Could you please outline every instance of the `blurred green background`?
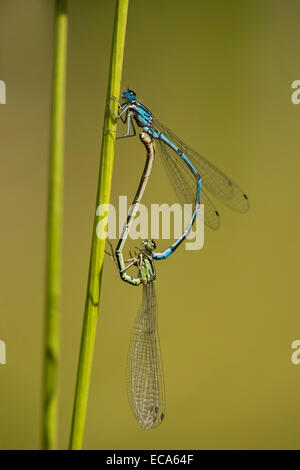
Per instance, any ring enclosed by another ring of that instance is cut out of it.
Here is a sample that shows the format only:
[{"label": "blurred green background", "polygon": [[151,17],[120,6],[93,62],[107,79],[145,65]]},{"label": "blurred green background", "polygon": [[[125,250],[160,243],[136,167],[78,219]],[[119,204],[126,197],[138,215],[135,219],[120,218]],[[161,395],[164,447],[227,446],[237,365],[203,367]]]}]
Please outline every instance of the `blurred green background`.
[{"label": "blurred green background", "polygon": [[[291,363],[291,342],[300,337],[299,266],[300,262],[299,133],[299,107],[291,103],[291,82],[300,78],[299,45],[299,23],[300,5],[297,0],[189,1],[132,0],[130,4],[124,63],[123,87],[129,85],[160,120],[239,183],[249,195],[251,208],[247,215],[240,216],[221,206],[222,226],[218,232],[205,230],[205,248],[198,252],[180,250],[166,262],[157,263],[158,277],[159,327],[166,382],[167,410],[165,422],[155,430],[144,432],[137,427],[127,402],[125,382],[125,364],[130,332],[141,301],[142,291],[121,282],[110,260],[106,259],[84,445],[88,449],[197,449],[232,448],[259,449],[300,448],[300,368]],[[7,343],[7,365],[0,366],[0,448],[5,449],[26,449],[39,447],[44,300],[45,237],[54,1],[49,0],[0,0],[0,78],[7,84],[7,104],[0,107],[1,170],[0,174],[1,254],[0,338]],[[88,269],[114,10],[114,1],[69,0],[67,131],[65,175],[64,235],[60,423],[60,448],[66,448],[68,444]],[[144,162],[144,154],[138,139],[117,143],[111,201],[117,203],[119,195],[128,195],[131,202]],[[176,201],[158,158],[143,203]]]}]

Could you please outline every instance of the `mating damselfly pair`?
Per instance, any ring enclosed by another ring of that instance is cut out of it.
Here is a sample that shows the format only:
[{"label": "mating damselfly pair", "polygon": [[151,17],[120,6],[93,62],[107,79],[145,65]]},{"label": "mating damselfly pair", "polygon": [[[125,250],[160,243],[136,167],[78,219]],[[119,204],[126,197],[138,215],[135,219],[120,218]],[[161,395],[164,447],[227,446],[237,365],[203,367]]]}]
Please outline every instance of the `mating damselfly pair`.
[{"label": "mating damselfly pair", "polygon": [[[157,327],[157,305],[154,284],[156,277],[154,260],[166,259],[176,250],[189,234],[200,208],[200,203],[204,204],[205,212],[205,224],[216,230],[220,225],[220,215],[207,192],[230,208],[241,213],[247,212],[249,208],[248,198],[244,191],[220,170],[185,144],[164,125],[155,118],[149,109],[137,100],[136,93],[128,88],[121,96],[125,100],[121,104],[116,97],[112,97],[118,104],[119,113],[115,114],[109,102],[110,110],[116,119],[121,119],[127,126],[127,133],[118,133],[117,139],[136,136],[135,124],[144,131],[139,135],[147,150],[147,160],[135,198],[130,210],[115,252],[111,253],[121,275],[121,279],[135,286],[143,284],[143,302],[132,332],[127,364],[127,390],[131,407],[139,425],[144,429],[150,429],[160,424],[165,415],[165,393],[160,350]],[[169,247],[161,252],[155,252],[156,245],[153,240],[145,240],[134,256],[124,262],[123,249],[130,229],[130,225],[136,213],[150,175],[155,151],[154,142],[158,143],[157,148],[179,200],[183,203],[193,203],[193,213],[181,236]],[[131,277],[127,270],[133,267],[138,268],[138,277]]]}]

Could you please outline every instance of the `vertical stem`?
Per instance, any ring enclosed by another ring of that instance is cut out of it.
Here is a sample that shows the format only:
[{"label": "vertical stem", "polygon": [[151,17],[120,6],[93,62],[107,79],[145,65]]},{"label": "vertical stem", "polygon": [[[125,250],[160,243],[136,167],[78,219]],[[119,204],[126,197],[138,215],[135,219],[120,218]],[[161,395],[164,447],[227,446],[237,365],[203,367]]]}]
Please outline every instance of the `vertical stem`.
[{"label": "vertical stem", "polygon": [[61,252],[62,230],[63,182],[64,136],[65,104],[66,65],[67,55],[67,32],[68,28],[67,7],[67,0],[56,0],[55,11],[55,45],[53,79],[50,154],[49,169],[48,210],[47,248],[46,273],[46,292],[44,370],[44,378],[42,428],[42,445],[44,449],[55,449],[57,445],[58,384],[59,325],[60,313],[61,279]]},{"label": "vertical stem", "polygon": [[[81,449],[83,440],[87,405],[91,374],[100,294],[103,265],[105,242],[105,237],[97,238],[96,229],[99,217],[95,216],[92,241],[87,291],[80,350],[77,377],[70,442],[70,449]],[[120,93],[120,88],[125,38],[128,4],[129,0],[117,0],[116,7],[112,43],[109,79],[107,91],[107,102],[112,95],[118,97]],[[102,146],[96,204],[96,208],[101,204],[108,204],[110,196],[115,144],[115,134],[103,131]],[[112,116],[106,102],[105,104],[104,129],[116,130],[116,121]],[[114,110],[117,113],[117,104],[113,102]]]}]

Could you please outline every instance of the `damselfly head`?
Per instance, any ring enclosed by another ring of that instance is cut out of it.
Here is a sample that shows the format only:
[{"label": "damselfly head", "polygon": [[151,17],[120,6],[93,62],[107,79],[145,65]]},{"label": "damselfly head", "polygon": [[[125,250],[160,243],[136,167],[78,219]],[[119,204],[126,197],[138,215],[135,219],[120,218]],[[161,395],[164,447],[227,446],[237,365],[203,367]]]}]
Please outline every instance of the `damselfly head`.
[{"label": "damselfly head", "polygon": [[136,93],[132,90],[128,88],[127,90],[123,92],[121,96],[125,99],[130,102],[131,101],[135,101],[136,99]]},{"label": "damselfly head", "polygon": [[142,243],[146,249],[148,249],[151,253],[155,248],[156,250],[156,244],[154,240],[150,239],[151,240],[144,240]]}]

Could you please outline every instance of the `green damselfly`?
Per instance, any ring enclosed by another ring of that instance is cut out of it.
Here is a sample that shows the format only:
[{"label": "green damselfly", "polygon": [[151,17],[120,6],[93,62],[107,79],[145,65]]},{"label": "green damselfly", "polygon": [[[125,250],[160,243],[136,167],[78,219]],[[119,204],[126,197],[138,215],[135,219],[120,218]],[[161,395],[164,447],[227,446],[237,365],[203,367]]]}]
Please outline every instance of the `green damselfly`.
[{"label": "green damselfly", "polygon": [[[166,405],[165,400],[165,390],[157,320],[157,302],[155,288],[156,273],[153,256],[153,251],[156,247],[154,240],[145,240],[140,247],[136,247],[135,255],[124,261],[123,252],[130,228],[148,181],[151,171],[155,153],[152,137],[145,133],[141,133],[140,138],[147,150],[147,159],[137,192],[122,231],[121,237],[114,252],[111,242],[108,240],[111,250],[110,254],[118,268],[122,280],[134,286],[143,285],[143,296],[142,303],[131,334],[130,344],[128,353],[126,374],[127,390],[130,405],[139,426],[145,430],[158,426],[164,418]],[[138,277],[133,277],[128,274],[128,270],[134,267],[138,269]]]}]

